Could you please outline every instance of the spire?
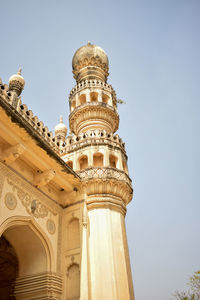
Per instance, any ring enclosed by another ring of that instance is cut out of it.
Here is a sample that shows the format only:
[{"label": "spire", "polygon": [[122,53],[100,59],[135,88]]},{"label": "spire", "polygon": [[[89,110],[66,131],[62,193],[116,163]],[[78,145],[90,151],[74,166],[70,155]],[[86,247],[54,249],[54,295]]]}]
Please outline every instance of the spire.
[{"label": "spire", "polygon": [[22,69],[20,66],[19,69],[17,73],[19,75],[21,75]]}]

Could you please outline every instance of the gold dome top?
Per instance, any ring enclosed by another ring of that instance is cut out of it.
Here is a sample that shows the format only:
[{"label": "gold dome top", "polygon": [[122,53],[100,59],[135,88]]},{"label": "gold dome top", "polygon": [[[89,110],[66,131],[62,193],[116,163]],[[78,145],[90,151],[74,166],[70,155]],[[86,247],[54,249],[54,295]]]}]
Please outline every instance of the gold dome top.
[{"label": "gold dome top", "polygon": [[9,78],[9,90],[14,91],[16,92],[18,96],[19,96],[24,88],[25,82],[24,78],[21,76],[21,72],[22,70],[23,69],[19,68],[18,73],[13,75]]},{"label": "gold dome top", "polygon": [[107,80],[108,73],[109,67],[109,63],[108,58],[104,50],[98,46],[96,45],[92,45],[89,41],[88,44],[81,47],[76,51],[73,57],[72,62],[72,66],[75,80],[76,78],[77,82],[79,82],[83,80],[90,79],[95,79],[105,81]]}]

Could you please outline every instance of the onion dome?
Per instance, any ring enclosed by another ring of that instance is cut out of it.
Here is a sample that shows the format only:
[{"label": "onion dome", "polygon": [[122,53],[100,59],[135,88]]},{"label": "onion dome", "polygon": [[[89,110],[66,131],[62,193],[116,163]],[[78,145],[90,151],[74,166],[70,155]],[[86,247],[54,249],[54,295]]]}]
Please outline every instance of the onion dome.
[{"label": "onion dome", "polygon": [[74,77],[75,78],[77,82],[81,82],[83,80],[95,79],[100,80],[106,82],[107,79],[109,67],[109,63],[108,58],[104,50],[98,46],[96,45],[92,45],[89,41],[88,44],[79,48],[75,53],[73,57],[72,64],[73,71]]},{"label": "onion dome", "polygon": [[63,122],[63,118],[64,117],[60,116],[59,125],[58,123],[55,127],[55,135],[58,139],[62,139],[64,141],[66,137],[67,133],[67,128],[65,124]]},{"label": "onion dome", "polygon": [[11,91],[15,91],[17,95],[18,96],[19,96],[24,88],[25,82],[24,78],[21,75],[21,70],[22,70],[20,67],[18,73],[11,76],[9,80],[9,90]]}]

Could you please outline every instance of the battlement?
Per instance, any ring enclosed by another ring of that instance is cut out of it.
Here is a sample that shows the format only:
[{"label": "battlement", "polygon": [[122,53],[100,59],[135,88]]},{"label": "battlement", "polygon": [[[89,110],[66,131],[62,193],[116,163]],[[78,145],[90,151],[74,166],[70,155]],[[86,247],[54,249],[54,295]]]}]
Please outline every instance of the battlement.
[{"label": "battlement", "polygon": [[112,148],[117,148],[121,150],[125,156],[126,158],[125,145],[125,144],[119,136],[118,134],[108,133],[104,130],[96,130],[92,131],[89,131],[85,133],[81,133],[78,135],[68,136],[66,139],[66,144],[61,148],[61,152],[62,154],[69,153],[82,148],[93,145],[106,145]]},{"label": "battlement", "polygon": [[31,127],[35,129],[38,134],[42,137],[55,152],[58,153],[60,152],[59,144],[54,137],[52,132],[50,131],[49,130],[47,126],[45,126],[43,122],[39,120],[37,116],[35,116],[31,110],[29,110],[26,104],[22,104],[21,99],[21,97],[17,97],[15,93],[15,92],[9,90],[9,88],[7,84],[3,84],[1,78],[0,81],[0,96],[4,101],[7,105],[8,105],[14,110],[19,113],[22,118],[26,120]]}]

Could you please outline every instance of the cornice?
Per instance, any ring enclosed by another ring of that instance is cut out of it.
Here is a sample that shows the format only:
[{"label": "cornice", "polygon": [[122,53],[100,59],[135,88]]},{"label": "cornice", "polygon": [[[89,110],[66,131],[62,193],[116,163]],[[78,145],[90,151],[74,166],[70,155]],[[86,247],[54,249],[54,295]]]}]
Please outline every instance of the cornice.
[{"label": "cornice", "polygon": [[105,122],[105,126],[109,128],[111,132],[115,132],[118,128],[119,124],[119,116],[115,108],[107,104],[99,102],[90,102],[79,106],[71,113],[69,117],[70,127],[71,131],[75,133],[76,134],[80,131],[82,123],[84,122],[89,127],[90,122],[94,120],[102,120]]}]

